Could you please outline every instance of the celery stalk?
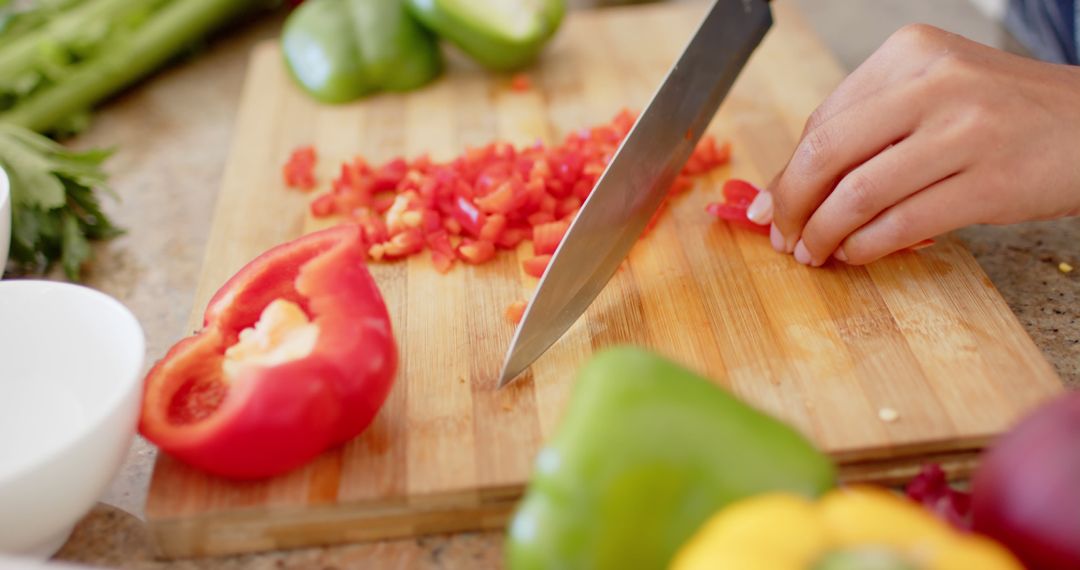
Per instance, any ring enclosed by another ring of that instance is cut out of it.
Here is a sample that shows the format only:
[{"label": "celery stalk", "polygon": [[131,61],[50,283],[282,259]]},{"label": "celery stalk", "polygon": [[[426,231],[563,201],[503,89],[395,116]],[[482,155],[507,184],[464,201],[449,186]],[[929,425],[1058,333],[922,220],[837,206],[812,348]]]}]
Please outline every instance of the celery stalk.
[{"label": "celery stalk", "polygon": [[47,42],[66,43],[86,31],[87,26],[109,21],[119,12],[131,9],[132,0],[92,0],[71,8],[52,18],[47,24],[8,41],[0,49],[0,77],[9,80],[18,76],[35,66],[42,45]]},{"label": "celery stalk", "polygon": [[104,151],[73,152],[33,131],[54,133],[71,124],[71,118],[88,112],[95,104],[153,71],[229,20],[260,5],[272,5],[273,0],[53,0],[16,12],[8,0],[0,0],[0,90],[0,164],[8,173],[12,187],[12,243],[9,268],[39,273],[59,262],[70,279],[78,280],[82,264],[92,256],[88,241],[107,239],[119,233],[100,206],[98,196],[107,181],[101,165],[109,153]]},{"label": "celery stalk", "polygon": [[[70,75],[57,83],[19,102],[12,108],[0,114],[0,121],[18,125],[37,131],[46,131],[72,114],[86,110],[99,101],[132,83],[160,66],[190,44],[202,38],[224,22],[257,5],[265,4],[265,0],[173,0],[153,13],[149,18],[130,33],[113,40],[93,57],[74,67]],[[126,4],[131,0],[98,0],[84,7],[103,8],[106,3],[122,2]],[[29,40],[38,34],[31,34],[19,40]],[[0,73],[2,73],[4,60],[0,59]]]},{"label": "celery stalk", "polygon": [[65,10],[70,10],[86,0],[36,0],[32,2],[8,0],[0,0],[0,43],[12,42],[18,38],[48,23]]}]

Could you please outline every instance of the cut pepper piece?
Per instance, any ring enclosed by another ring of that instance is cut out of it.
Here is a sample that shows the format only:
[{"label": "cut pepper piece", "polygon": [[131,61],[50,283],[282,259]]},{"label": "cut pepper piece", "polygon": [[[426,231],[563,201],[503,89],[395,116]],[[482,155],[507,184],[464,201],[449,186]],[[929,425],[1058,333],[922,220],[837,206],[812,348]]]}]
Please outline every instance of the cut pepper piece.
[{"label": "cut pepper piece", "polygon": [[204,329],[177,344],[151,369],[145,380],[140,432],[167,453],[202,470],[226,477],[246,479],[277,475],[300,466],[328,448],[357,436],[369,425],[390,392],[397,365],[397,351],[387,310],[377,286],[363,263],[367,254],[361,229],[352,224],[315,233],[271,249],[245,266],[214,295],[204,315]]},{"label": "cut pepper piece", "polygon": [[541,278],[549,265],[553,255],[547,254],[542,255],[537,255],[522,262],[524,272],[529,275],[537,278]]},{"label": "cut pepper piece", "polygon": [[566,221],[557,221],[535,226],[533,230],[534,252],[539,255],[552,254],[555,252],[569,228],[570,223]]},{"label": "cut pepper piece", "polygon": [[468,240],[458,247],[458,256],[467,263],[474,264],[481,264],[486,262],[493,258],[495,254],[495,247],[492,242],[483,240]]},{"label": "cut pepper piece", "polygon": [[749,182],[739,179],[729,179],[723,184],[722,191],[726,204],[746,209],[760,192],[760,190]]},{"label": "cut pepper piece", "polygon": [[523,301],[516,301],[508,306],[505,313],[507,320],[514,324],[519,324],[527,307],[527,303]]},{"label": "cut pepper piece", "polygon": [[496,70],[515,70],[533,61],[558,28],[566,9],[564,0],[409,0],[409,7],[418,19],[441,36],[453,43],[483,66]]},{"label": "cut pepper piece", "polygon": [[720,219],[741,227],[766,235],[769,233],[769,226],[756,224],[749,220],[746,215],[746,208],[731,205],[723,203],[711,203],[706,206],[706,211]]},{"label": "cut pepper piece", "polygon": [[511,77],[510,86],[511,90],[518,92],[526,92],[532,89],[532,82],[529,76],[524,73],[516,73]]},{"label": "cut pepper piece", "polygon": [[304,190],[312,190],[316,184],[314,170],[317,160],[316,149],[311,145],[298,148],[292,152],[287,162],[283,168],[283,178],[288,187]]}]

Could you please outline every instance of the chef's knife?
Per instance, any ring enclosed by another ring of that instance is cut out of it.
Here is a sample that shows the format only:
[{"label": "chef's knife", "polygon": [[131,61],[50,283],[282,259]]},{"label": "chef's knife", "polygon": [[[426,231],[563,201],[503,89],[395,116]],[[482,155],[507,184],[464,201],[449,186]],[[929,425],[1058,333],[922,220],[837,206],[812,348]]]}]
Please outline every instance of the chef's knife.
[{"label": "chef's knife", "polygon": [[744,65],[773,22],[767,0],[715,0],[701,25],[617,151],[555,253],[515,333],[499,380],[500,387],[517,377],[566,332],[603,289],[655,213]]}]

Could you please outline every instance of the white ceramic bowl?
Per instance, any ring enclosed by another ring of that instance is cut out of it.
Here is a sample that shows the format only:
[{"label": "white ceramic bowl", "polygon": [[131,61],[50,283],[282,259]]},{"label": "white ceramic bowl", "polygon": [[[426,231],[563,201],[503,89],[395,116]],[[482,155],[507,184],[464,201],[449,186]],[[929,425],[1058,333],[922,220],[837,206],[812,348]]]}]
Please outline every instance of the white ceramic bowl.
[{"label": "white ceramic bowl", "polygon": [[0,553],[39,557],[51,556],[66,540],[76,522],[96,503],[119,467],[133,441],[141,398],[141,379],[145,342],[143,332],[135,317],[119,302],[95,290],[64,283],[41,281],[1,281],[0,286]]},{"label": "white ceramic bowl", "polygon": [[9,250],[11,230],[11,201],[9,180],[3,168],[0,168],[0,278],[3,275]]}]

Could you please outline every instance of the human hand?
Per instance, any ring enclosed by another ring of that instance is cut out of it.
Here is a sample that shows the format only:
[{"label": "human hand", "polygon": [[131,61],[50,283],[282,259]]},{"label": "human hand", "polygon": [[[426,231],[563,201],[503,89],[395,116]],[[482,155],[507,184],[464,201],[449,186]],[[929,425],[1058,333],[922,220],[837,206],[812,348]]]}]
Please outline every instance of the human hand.
[{"label": "human hand", "polygon": [[975,223],[1002,224],[1059,218],[1080,213],[1080,69],[1040,62],[1005,53],[930,26],[913,24],[898,31],[840,85],[811,116],[789,163],[749,209],[749,218],[761,224],[773,219],[772,240],[775,249],[793,254],[800,263],[819,266],[831,256],[850,264],[864,264],[946,232]]}]

